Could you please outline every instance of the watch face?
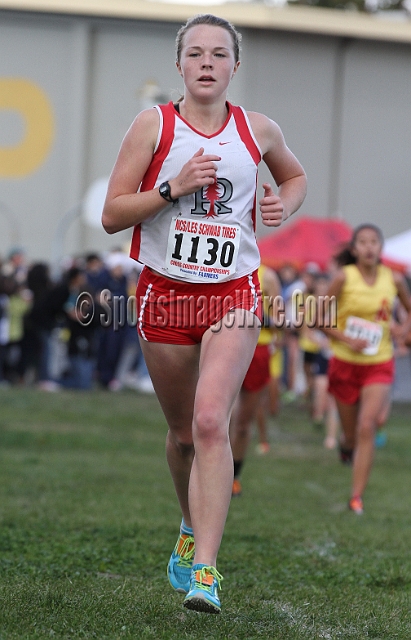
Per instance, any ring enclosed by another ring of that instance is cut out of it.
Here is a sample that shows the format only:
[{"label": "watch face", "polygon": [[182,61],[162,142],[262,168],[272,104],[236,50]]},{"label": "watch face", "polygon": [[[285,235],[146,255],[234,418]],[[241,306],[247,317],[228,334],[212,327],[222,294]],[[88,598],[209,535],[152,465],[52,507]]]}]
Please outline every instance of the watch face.
[{"label": "watch face", "polygon": [[159,189],[161,196],[166,198],[166,199],[170,198],[170,187],[168,183],[164,183],[160,185]]}]

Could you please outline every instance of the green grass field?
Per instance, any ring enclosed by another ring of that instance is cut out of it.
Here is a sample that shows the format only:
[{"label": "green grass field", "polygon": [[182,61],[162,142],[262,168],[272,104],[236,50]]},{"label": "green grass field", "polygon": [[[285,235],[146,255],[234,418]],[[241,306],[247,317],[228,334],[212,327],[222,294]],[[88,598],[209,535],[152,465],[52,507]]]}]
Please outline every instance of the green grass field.
[{"label": "green grass field", "polygon": [[224,576],[221,595],[222,616],[210,616],[184,610],[181,595],[173,593],[166,577],[166,565],[177,536],[180,517],[164,454],[165,424],[155,397],[130,393],[45,393],[29,390],[0,390],[0,639],[62,638],[247,639],[411,639],[411,502],[410,479],[411,453],[410,405],[395,405],[387,428],[388,443],[377,452],[373,473],[365,498],[366,513],[360,518],[346,509],[351,471],[337,461],[337,455],[322,448],[322,435],[314,431],[302,406],[287,405],[271,429],[272,451],[265,457],[256,456],[253,445],[243,473],[243,496],[232,501],[219,558],[219,569]]}]

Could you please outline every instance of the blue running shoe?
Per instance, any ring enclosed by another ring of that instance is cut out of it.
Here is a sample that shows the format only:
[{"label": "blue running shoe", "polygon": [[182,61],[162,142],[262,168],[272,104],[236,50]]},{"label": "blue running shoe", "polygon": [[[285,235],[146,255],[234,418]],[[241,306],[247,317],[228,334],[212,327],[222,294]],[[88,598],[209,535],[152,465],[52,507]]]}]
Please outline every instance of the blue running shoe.
[{"label": "blue running shoe", "polygon": [[186,608],[200,612],[219,614],[221,611],[220,601],[217,594],[217,590],[220,586],[223,577],[214,567],[201,564],[197,564],[192,566],[190,585],[190,589],[184,600],[183,604]]},{"label": "blue running shoe", "polygon": [[180,534],[175,547],[169,561],[167,568],[167,573],[170,584],[177,592],[187,594],[189,590],[192,565],[195,551],[195,547],[194,536],[179,532]]},{"label": "blue running shoe", "polygon": [[386,432],[379,430],[378,430],[375,435],[374,443],[376,448],[381,448],[385,446],[387,442],[387,436]]}]

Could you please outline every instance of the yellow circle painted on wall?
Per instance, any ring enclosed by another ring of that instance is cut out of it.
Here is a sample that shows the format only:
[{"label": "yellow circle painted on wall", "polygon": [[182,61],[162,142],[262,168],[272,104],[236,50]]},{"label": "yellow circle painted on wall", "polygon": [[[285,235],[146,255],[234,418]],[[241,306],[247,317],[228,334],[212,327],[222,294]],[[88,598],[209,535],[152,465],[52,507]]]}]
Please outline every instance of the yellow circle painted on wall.
[{"label": "yellow circle painted on wall", "polygon": [[15,146],[0,147],[0,178],[19,178],[29,175],[41,166],[49,154],[55,137],[55,129],[53,109],[49,99],[43,90],[36,84],[30,80],[22,78],[0,78],[0,110],[16,111],[24,123],[24,134]]}]

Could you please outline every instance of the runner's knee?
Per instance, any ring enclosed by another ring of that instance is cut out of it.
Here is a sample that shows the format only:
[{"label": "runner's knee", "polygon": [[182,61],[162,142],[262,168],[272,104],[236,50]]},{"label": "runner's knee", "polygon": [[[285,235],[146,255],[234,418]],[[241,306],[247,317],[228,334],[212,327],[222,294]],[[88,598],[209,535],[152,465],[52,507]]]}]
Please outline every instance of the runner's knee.
[{"label": "runner's knee", "polygon": [[358,426],[358,437],[364,439],[373,438],[374,436],[376,425],[376,420],[370,416],[365,416],[360,419]]},{"label": "runner's knee", "polygon": [[192,433],[191,429],[189,430],[175,430],[170,427],[168,436],[169,440],[179,451],[183,456],[187,455],[188,456],[192,454],[194,447]]},{"label": "runner's knee", "polygon": [[221,418],[221,415],[212,407],[207,407],[198,412],[194,420],[194,436],[196,440],[206,444],[214,444],[220,441],[228,440],[228,428],[226,429]]}]

